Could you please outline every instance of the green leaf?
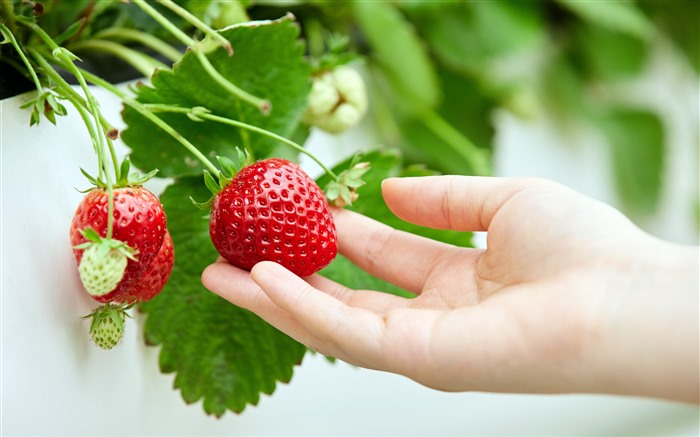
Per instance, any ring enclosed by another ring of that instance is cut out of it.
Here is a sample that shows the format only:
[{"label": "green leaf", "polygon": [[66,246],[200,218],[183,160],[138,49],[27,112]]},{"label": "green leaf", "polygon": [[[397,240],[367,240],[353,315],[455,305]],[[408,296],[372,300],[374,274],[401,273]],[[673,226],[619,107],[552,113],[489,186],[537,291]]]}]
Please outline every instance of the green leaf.
[{"label": "green leaf", "polygon": [[[299,26],[286,17],[278,21],[262,22],[251,25],[230,27],[220,33],[234,45],[235,55],[230,57],[223,48],[208,54],[208,58],[219,73],[244,90],[272,102],[272,111],[267,117],[257,108],[230,95],[207,75],[193,53],[189,52],[170,70],[159,70],[152,77],[152,86],[141,85],[138,89],[138,100],[143,103],[175,105],[186,107],[205,107],[214,114],[248,123],[284,136],[291,135],[296,129],[310,89],[310,68],[304,57],[304,48],[299,39]],[[159,168],[164,177],[199,174],[203,168],[180,144],[128,106],[122,114],[128,127],[122,132],[122,138],[133,151],[132,162],[140,168]],[[209,120],[193,121],[187,114],[159,113],[158,115],[194,144],[205,155],[212,158],[218,155],[237,159],[236,146],[251,150],[257,158],[264,158],[278,144],[272,139]]]},{"label": "green leaf", "polygon": [[[394,215],[385,204],[381,192],[381,182],[388,177],[395,177],[404,175],[419,176],[435,173],[429,171],[421,170],[416,167],[411,167],[408,173],[404,173],[401,159],[399,154],[393,151],[376,151],[362,155],[362,161],[370,162],[371,170],[362,177],[366,184],[357,189],[359,197],[348,209],[355,211],[386,224],[394,228],[458,246],[471,247],[471,233],[432,229],[405,222]],[[368,274],[340,255],[339,257],[319,273],[323,275],[353,289],[367,289],[386,292],[407,297],[412,295],[404,290]],[[345,169],[350,165],[352,158],[335,166],[334,171]],[[325,175],[317,180],[318,186],[323,186],[331,180]]]},{"label": "green leaf", "polygon": [[417,113],[436,105],[440,96],[439,83],[426,48],[411,26],[397,9],[389,2],[378,1],[374,2],[361,1],[353,3],[356,18],[374,52],[373,56],[380,65],[388,78],[395,92],[401,99],[402,109],[411,112]]},{"label": "green leaf", "polygon": [[611,146],[614,174],[618,193],[624,206],[630,214],[645,215],[653,213],[657,208],[661,193],[664,162],[664,128],[662,122],[656,114],[642,110],[621,108],[612,111],[600,119],[599,124],[607,136]]},{"label": "green leaf", "polygon": [[190,403],[203,399],[203,408],[207,413],[222,416],[226,411],[241,412],[248,404],[257,405],[261,393],[272,394],[278,381],[287,382],[291,379],[294,366],[302,361],[306,348],[279,331],[249,311],[238,308],[203,288],[200,277],[205,267],[216,260],[218,255],[210,240],[207,220],[202,217],[202,213],[188,201],[188,197],[204,198],[209,194],[199,178],[181,178],[167,188],[160,198],[168,214],[168,226],[174,242],[176,257],[172,275],[165,289],[154,299],[140,306],[147,315],[144,334],[147,344],[162,346],[159,359],[161,371],[176,374],[174,386],[179,389],[184,400]]},{"label": "green leaf", "polygon": [[645,39],[649,38],[653,31],[653,25],[636,4],[631,1],[618,0],[614,1],[592,1],[570,0],[557,0],[557,2],[592,24],[601,26],[613,31],[624,33],[638,38]]},{"label": "green leaf", "polygon": [[671,1],[661,2],[657,0],[639,0],[640,6],[657,25],[661,29],[669,36],[686,57],[696,73],[700,73],[700,26],[697,25],[700,21],[700,2],[691,0],[685,1]]},{"label": "green leaf", "polygon": [[577,45],[583,54],[588,72],[593,78],[601,80],[614,80],[627,78],[638,74],[644,66],[647,59],[648,49],[646,41],[624,34],[614,32],[600,26],[584,25],[579,27],[575,34]]}]

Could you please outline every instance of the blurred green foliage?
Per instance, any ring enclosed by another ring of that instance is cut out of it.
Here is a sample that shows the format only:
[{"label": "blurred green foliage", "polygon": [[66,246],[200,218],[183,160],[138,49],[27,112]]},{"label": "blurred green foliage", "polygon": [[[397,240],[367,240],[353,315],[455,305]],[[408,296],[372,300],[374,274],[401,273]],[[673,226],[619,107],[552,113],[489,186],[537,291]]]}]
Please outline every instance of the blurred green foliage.
[{"label": "blurred green foliage", "polygon": [[351,36],[351,48],[365,59],[371,93],[373,121],[384,145],[401,149],[407,163],[427,163],[430,167],[446,173],[476,174],[485,172],[495,133],[492,113],[502,109],[524,118],[552,117],[563,126],[580,122],[593,127],[607,137],[617,191],[626,213],[639,217],[655,213],[661,193],[665,158],[668,151],[666,128],[659,115],[644,108],[623,105],[603,90],[637,80],[646,69],[654,51],[664,44],[676,51],[696,75],[700,70],[700,2],[688,0],[592,1],[563,0],[491,1],[411,1],[370,2],[298,1],[252,1],[247,11],[252,18],[272,18],[289,9],[297,16],[308,39],[319,39],[317,32],[345,34]]},{"label": "blurred green foliage", "polygon": [[[370,115],[384,147],[401,149],[407,164],[425,163],[443,173],[488,174],[495,130],[492,115],[496,110],[505,110],[524,118],[551,116],[563,126],[573,122],[591,125],[608,137],[617,187],[627,213],[643,215],[654,213],[661,188],[664,158],[668,150],[666,128],[656,113],[645,111],[644,122],[611,123],[621,104],[601,90],[633,81],[643,73],[654,50],[662,44],[673,47],[697,75],[700,69],[700,2],[692,0],[584,1],[573,0],[411,1],[251,0],[243,1],[181,0],[177,2],[216,28],[249,19],[276,19],[291,11],[296,16],[314,65],[326,65],[329,57],[319,61],[324,51],[332,53],[334,59],[361,59],[364,64],[372,100]],[[113,27],[141,30],[177,45],[170,35],[140,9],[121,1],[44,0],[44,13],[39,19],[46,32],[56,36],[81,19],[81,30],[67,41],[67,45]],[[118,60],[87,54],[85,58],[101,75],[122,81],[129,66]],[[165,8],[158,9],[181,28],[197,36],[197,31]],[[11,0],[13,7],[29,16],[33,11],[33,1]],[[636,126],[648,124],[654,135],[642,138]],[[8,87],[9,74],[2,73],[0,87]],[[347,56],[336,51],[340,40]],[[624,154],[619,147],[623,138],[627,144]],[[8,95],[7,89],[0,89],[0,95]]]}]

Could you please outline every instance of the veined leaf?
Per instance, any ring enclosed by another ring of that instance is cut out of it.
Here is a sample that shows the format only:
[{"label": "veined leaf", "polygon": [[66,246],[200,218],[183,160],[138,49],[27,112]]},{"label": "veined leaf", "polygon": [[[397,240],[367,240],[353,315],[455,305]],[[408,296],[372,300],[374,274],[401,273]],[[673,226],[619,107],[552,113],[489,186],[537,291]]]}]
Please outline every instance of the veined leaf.
[{"label": "veined leaf", "polygon": [[[471,233],[446,230],[439,230],[415,225],[404,221],[395,216],[384,203],[381,190],[381,183],[385,178],[405,175],[416,176],[427,175],[436,173],[414,167],[407,169],[402,169],[402,162],[398,153],[390,151],[379,151],[366,154],[361,159],[371,163],[371,170],[362,177],[366,184],[358,189],[359,199],[348,208],[400,230],[412,233],[459,246],[471,246]],[[372,276],[365,272],[345,258],[340,256],[334,262],[320,272],[323,275],[353,289],[367,289],[386,292],[406,297],[413,295],[394,285]],[[334,171],[339,172],[348,168],[351,158],[334,168]],[[317,182],[322,187],[330,181],[325,174]]]},{"label": "veined leaf", "polygon": [[181,179],[168,187],[160,198],[168,214],[168,227],[174,242],[176,258],[171,278],[161,294],[140,306],[147,315],[144,331],[146,343],[161,346],[159,361],[162,373],[176,373],[174,385],[187,403],[194,403],[201,399],[206,413],[221,416],[228,410],[240,413],[248,404],[257,405],[261,393],[272,394],[278,381],[287,382],[291,379],[294,366],[300,363],[306,351],[305,347],[274,328],[251,312],[237,307],[208,291],[201,284],[201,273],[208,264],[215,261],[218,255],[210,239],[207,217],[188,200],[189,196],[201,199],[210,195],[198,176]]},{"label": "veined leaf", "polygon": [[[271,102],[273,111],[266,116],[257,108],[233,96],[208,76],[194,54],[188,51],[172,70],[161,70],[154,74],[151,86],[142,85],[138,90],[138,100],[142,103],[177,105],[189,108],[199,106],[209,109],[212,114],[241,121],[287,137],[296,130],[310,87],[310,68],[304,57],[304,48],[299,39],[299,28],[291,19],[286,18],[276,21],[261,22],[253,25],[235,26],[220,32],[233,46],[236,54],[229,56],[223,48],[209,53],[208,58],[219,73],[245,91]],[[132,162],[140,168],[159,168],[164,177],[199,174],[203,167],[174,139],[128,106],[122,114],[128,127],[121,133],[125,143],[132,148]],[[236,157],[235,147],[248,148],[257,158],[263,158],[278,144],[272,139],[231,126],[207,120],[195,121],[181,113],[159,113],[158,115],[197,147],[205,155],[212,158],[217,155]]]}]

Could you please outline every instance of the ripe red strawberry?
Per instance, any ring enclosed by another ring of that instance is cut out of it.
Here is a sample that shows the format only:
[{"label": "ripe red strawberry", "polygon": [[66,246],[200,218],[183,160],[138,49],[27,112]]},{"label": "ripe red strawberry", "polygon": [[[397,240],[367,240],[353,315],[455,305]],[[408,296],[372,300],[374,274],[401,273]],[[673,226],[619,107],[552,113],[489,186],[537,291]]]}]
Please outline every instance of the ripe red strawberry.
[{"label": "ripe red strawberry", "polygon": [[[137,251],[136,260],[129,260],[121,280],[115,289],[100,296],[91,296],[99,302],[110,302],[128,290],[137,278],[147,270],[161,248],[166,231],[166,219],[162,205],[156,196],[145,188],[138,186],[114,189],[114,214],[112,239],[121,241]],[[75,247],[88,241],[81,231],[88,227],[94,229],[100,236],[105,237],[107,232],[108,202],[107,192],[101,188],[94,188],[83,198],[74,215],[70,230],[71,245]],[[79,266],[85,249],[74,248],[75,261]]]},{"label": "ripe red strawberry", "polygon": [[171,274],[174,262],[174,248],[171,236],[167,230],[161,247],[156,257],[145,272],[140,276],[126,292],[115,299],[118,302],[126,303],[139,302],[144,302],[150,300],[162,291]]},{"label": "ripe red strawberry", "polygon": [[337,254],[336,232],[334,222],[323,193],[313,180],[298,165],[283,159],[271,158],[243,168],[233,179],[213,200],[210,221],[210,235],[214,245],[222,256],[235,266],[249,270],[257,263],[264,260],[275,261],[300,276],[308,276],[328,265]]}]

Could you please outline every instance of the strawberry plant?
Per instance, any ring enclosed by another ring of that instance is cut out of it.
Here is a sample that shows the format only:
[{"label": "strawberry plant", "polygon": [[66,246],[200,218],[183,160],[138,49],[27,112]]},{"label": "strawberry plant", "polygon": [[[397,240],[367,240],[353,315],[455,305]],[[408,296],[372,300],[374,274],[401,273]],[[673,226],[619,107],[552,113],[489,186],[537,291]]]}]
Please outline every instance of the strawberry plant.
[{"label": "strawberry plant", "polygon": [[[405,292],[363,272],[337,252],[329,204],[351,208],[394,227],[458,245],[471,245],[470,234],[421,228],[398,220],[383,203],[380,186],[384,177],[438,173],[491,174],[490,149],[496,131],[491,114],[500,109],[525,118],[548,113],[561,119],[580,118],[595,124],[610,141],[618,186],[633,211],[653,211],[658,201],[664,153],[663,127],[657,114],[602,99],[591,90],[633,76],[642,68],[655,31],[665,29],[697,71],[697,39],[686,36],[697,6],[676,4],[666,10],[647,1],[619,3],[612,8],[563,0],[524,5],[506,2],[404,2],[144,1],[0,0],[0,97],[26,91],[27,124],[60,123],[60,117],[73,110],[83,119],[87,133],[85,145],[95,153],[95,168],[83,172],[91,185],[67,229],[84,288],[99,305],[89,316],[92,341],[104,349],[117,348],[134,306],[143,314],[145,343],[160,347],[158,364],[164,373],[175,373],[174,384],[187,403],[201,401],[205,412],[219,416],[228,411],[240,412],[291,378],[307,349],[247,311],[230,305],[203,289],[199,275],[219,255],[246,269],[259,260],[272,258],[303,276],[316,271],[352,288]],[[376,132],[381,146],[364,145],[362,157],[340,150],[343,162],[329,164],[310,154],[304,144],[314,128],[336,135],[356,126],[365,119]],[[101,87],[121,99],[124,130],[118,131],[103,115],[90,89]],[[296,164],[304,154],[321,167],[323,174],[313,181]],[[145,188],[156,175],[168,185],[158,197]],[[113,144],[120,140],[130,149],[127,160],[117,155]],[[522,70],[507,67],[520,58],[537,58]],[[286,200],[274,180],[285,183],[290,202]],[[681,26],[668,26],[669,17],[681,16]],[[146,175],[131,173],[131,165]]]}]

